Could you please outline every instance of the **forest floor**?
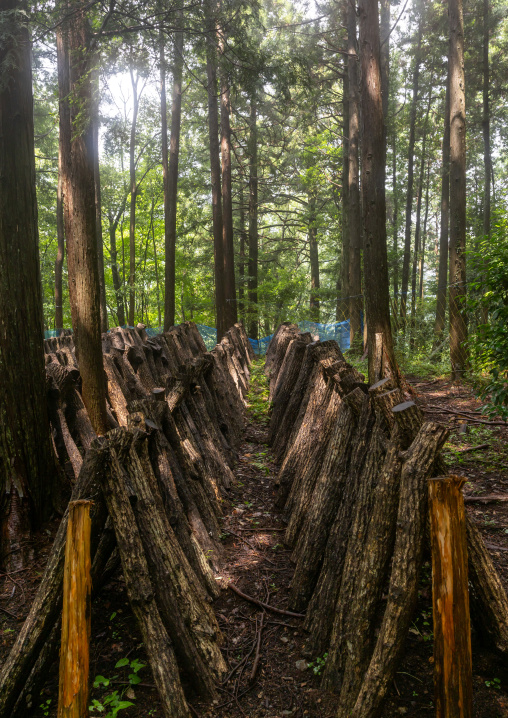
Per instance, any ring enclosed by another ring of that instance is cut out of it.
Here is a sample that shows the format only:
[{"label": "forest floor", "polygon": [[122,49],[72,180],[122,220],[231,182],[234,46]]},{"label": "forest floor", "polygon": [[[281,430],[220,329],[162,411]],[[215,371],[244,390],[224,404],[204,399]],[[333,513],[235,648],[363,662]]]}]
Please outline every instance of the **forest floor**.
[{"label": "forest floor", "polygon": [[[288,717],[331,718],[335,715],[338,697],[320,689],[320,674],[327,656],[316,656],[306,660],[302,652],[305,637],[300,619],[265,611],[225,587],[230,581],[246,594],[285,611],[292,572],[290,553],[283,544],[284,523],[274,507],[277,471],[267,443],[268,404],[266,386],[260,364],[254,367],[245,435],[235,472],[236,480],[224,502],[224,568],[221,579],[224,589],[214,605],[224,638],[223,648],[230,671],[219,691],[219,699],[211,706],[192,701],[192,714],[204,718],[279,718]],[[467,509],[479,526],[508,591],[508,503],[478,501],[493,494],[508,494],[508,428],[480,423],[479,404],[469,386],[453,386],[447,381],[409,377],[429,418],[449,425],[451,432],[445,455],[451,470],[468,478],[464,493],[468,498]],[[92,684],[90,716],[137,718],[163,718],[136,624],[126,596],[121,575],[105,587],[93,605],[90,671]],[[406,645],[406,652],[382,714],[384,718],[402,715],[421,718],[433,715],[431,572],[427,561],[422,578],[418,606]],[[0,662],[4,658],[14,641],[38,585],[57,525],[56,521],[34,538],[34,561],[28,570],[0,577]],[[474,718],[508,718],[508,666],[479,644],[473,633]],[[55,664],[40,695],[33,698],[33,717],[56,716],[58,669]],[[256,657],[258,661],[255,677],[251,677]],[[487,444],[474,452],[463,450]]]}]

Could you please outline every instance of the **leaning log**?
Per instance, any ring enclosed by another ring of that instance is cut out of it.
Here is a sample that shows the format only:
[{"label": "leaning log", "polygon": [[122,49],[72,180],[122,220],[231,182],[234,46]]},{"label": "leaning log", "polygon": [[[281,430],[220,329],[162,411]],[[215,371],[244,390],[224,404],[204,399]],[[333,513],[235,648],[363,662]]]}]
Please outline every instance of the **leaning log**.
[{"label": "leaning log", "polygon": [[[30,611],[11,651],[3,665],[0,674],[0,718],[11,718],[11,712],[32,670],[43,647],[59,617],[61,611],[66,532],[69,513],[67,509],[60,524],[41,583],[33,601]],[[106,518],[105,506],[99,491],[97,482],[104,469],[108,454],[98,443],[87,454],[78,479],[72,493],[71,500],[90,499],[94,500],[94,509],[92,513],[92,554],[94,553]]]},{"label": "leaning log", "polygon": [[185,700],[172,645],[159,613],[156,603],[147,563],[143,550],[134,515],[124,484],[124,472],[113,449],[108,448],[109,460],[107,470],[101,475],[101,482],[109,513],[112,519],[122,563],[122,567],[128,596],[141,633],[161,702],[163,714],[167,718],[186,718],[191,716]]},{"label": "leaning log", "polygon": [[338,717],[369,718],[376,716],[394,677],[417,600],[419,576],[423,557],[424,536],[427,519],[427,481],[437,456],[450,433],[446,427],[428,421],[422,426],[409,451],[402,470],[396,535],[387,603],[383,619],[372,657],[358,694],[343,683]]}]

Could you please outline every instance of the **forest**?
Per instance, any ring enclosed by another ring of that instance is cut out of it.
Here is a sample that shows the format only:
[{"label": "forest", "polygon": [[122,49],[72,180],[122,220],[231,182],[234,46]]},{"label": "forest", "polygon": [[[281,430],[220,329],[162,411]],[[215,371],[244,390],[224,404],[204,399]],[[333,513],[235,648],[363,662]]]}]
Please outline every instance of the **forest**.
[{"label": "forest", "polygon": [[396,715],[445,718],[504,718],[508,707],[508,1],[492,0],[177,0],[0,0],[0,718],[45,717],[283,718],[391,718]]}]

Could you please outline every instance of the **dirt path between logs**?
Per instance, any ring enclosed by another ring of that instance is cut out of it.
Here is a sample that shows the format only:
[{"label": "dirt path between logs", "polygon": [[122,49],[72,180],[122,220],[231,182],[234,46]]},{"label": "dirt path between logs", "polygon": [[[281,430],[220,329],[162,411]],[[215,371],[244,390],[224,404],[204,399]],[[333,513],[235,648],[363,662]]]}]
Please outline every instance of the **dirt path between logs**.
[{"label": "dirt path between logs", "polygon": [[[301,619],[265,610],[225,588],[214,606],[224,638],[223,650],[230,670],[219,690],[220,697],[213,705],[192,701],[192,714],[204,718],[303,718],[331,718],[336,714],[337,696],[321,691],[319,674],[326,656],[305,657],[301,651],[305,639]],[[223,503],[224,568],[220,580],[224,587],[231,582],[245,594],[285,611],[293,568],[282,539],[285,525],[274,506],[277,472],[267,441],[266,414],[259,410],[265,395],[259,369],[252,391],[260,395],[247,411],[247,427],[235,470],[235,481]],[[163,718],[148,667],[136,668],[147,662],[119,571],[94,603],[92,619],[91,669],[91,716],[138,718]],[[507,430],[473,423],[465,434],[459,425],[465,419],[445,411],[475,411],[478,406],[467,387],[455,392],[443,382],[426,383],[413,378],[422,403],[440,407],[441,413],[428,416],[451,424],[452,432],[446,459],[457,473],[466,473],[471,481],[465,493],[477,496],[508,492]],[[433,717],[431,580],[430,566],[427,562],[422,579],[418,605],[405,656],[387,701],[381,718],[401,716]],[[37,587],[57,522],[36,538],[33,568],[18,575],[0,577],[0,661],[5,657],[21,624],[12,615],[24,617]],[[475,718],[508,718],[508,668],[473,638],[474,662]],[[487,542],[499,548],[491,548],[497,568],[508,584],[508,504],[472,504],[468,505]],[[41,695],[33,698],[33,717],[56,716],[58,668],[55,664]],[[116,691],[118,699],[132,704],[114,713],[107,699]],[[460,450],[483,443],[490,443],[489,452],[467,452],[462,455]]]}]

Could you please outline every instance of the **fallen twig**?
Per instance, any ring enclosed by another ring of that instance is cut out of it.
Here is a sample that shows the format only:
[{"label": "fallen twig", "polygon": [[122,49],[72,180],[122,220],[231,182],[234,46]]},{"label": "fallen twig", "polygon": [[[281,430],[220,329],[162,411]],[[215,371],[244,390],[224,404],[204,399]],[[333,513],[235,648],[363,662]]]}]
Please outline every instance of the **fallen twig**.
[{"label": "fallen twig", "polygon": [[508,547],[504,547],[493,544],[487,543],[485,544],[487,548],[498,551],[508,551]]},{"label": "fallen twig", "polygon": [[463,412],[458,412],[446,409],[438,409],[434,408],[422,407],[426,413],[442,414],[447,413],[457,415],[467,419],[469,424],[481,424],[491,426],[500,426],[508,429],[508,423],[503,421],[491,421],[483,420],[469,416]]},{"label": "fallen twig", "polygon": [[484,504],[498,502],[508,502],[508,494],[504,494],[500,495],[490,494],[492,495],[478,496],[474,496],[470,495],[468,496],[464,496],[464,503],[482,503]]},{"label": "fallen twig", "polygon": [[490,448],[491,445],[488,443],[478,445],[459,450],[456,452],[461,454],[473,452],[485,449]]},{"label": "fallen twig", "polygon": [[272,606],[265,603],[244,593],[239,589],[233,583],[229,583],[228,586],[232,591],[246,600],[265,609],[279,614],[297,618],[304,618],[305,615],[289,611]]},{"label": "fallen twig", "polygon": [[0,610],[4,612],[4,613],[17,620],[17,621],[21,621],[25,620],[21,617],[13,613],[1,606],[0,605]]},{"label": "fallen twig", "polygon": [[250,675],[249,680],[250,684],[254,681],[257,671],[259,663],[260,657],[261,641],[265,614],[264,610],[261,616],[260,623],[257,635],[256,650],[254,661]]}]

